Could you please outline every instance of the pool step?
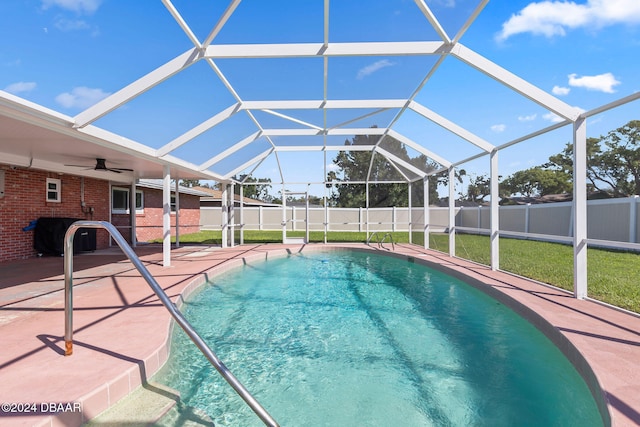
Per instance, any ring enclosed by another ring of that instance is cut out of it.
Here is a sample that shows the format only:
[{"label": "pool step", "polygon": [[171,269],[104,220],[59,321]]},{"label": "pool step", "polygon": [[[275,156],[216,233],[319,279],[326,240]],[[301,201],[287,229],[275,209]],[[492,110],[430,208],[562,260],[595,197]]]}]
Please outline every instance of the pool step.
[{"label": "pool step", "polygon": [[185,405],[179,401],[175,406],[170,409],[167,413],[154,424],[154,426],[163,427],[176,427],[174,426],[199,427],[205,426],[214,427],[214,423],[208,415],[199,409]]},{"label": "pool step", "polygon": [[112,427],[125,425],[129,427],[158,426],[213,426],[214,424],[207,415],[193,408],[186,407],[180,400],[180,396],[177,391],[159,383],[149,382],[133,391],[130,395],[122,399],[113,406],[83,425],[93,427]]}]

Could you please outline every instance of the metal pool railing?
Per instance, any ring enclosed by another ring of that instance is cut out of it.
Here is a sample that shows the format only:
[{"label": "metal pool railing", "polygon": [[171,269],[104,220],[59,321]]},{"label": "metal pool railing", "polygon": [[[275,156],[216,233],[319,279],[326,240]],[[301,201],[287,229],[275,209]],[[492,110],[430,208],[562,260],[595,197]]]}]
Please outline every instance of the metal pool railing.
[{"label": "metal pool railing", "polygon": [[377,242],[379,248],[387,249],[383,246],[384,241],[385,242],[388,236],[390,240],[392,245],[392,249],[395,250],[395,245],[392,234],[388,232],[384,235],[382,239],[379,238],[379,236],[378,232],[375,232],[371,234],[367,240],[367,245],[370,245],[370,243],[374,236],[376,237],[376,244]]},{"label": "metal pool railing", "polygon": [[271,416],[248,391],[201,338],[167,295],[116,228],[111,223],[103,221],[76,221],[70,226],[65,235],[64,254],[65,300],[65,356],[70,356],[73,351],[73,239],[77,230],[81,228],[101,228],[107,231],[146,281],[175,320],[214,367],[263,422],[266,426],[278,427],[279,425]]}]

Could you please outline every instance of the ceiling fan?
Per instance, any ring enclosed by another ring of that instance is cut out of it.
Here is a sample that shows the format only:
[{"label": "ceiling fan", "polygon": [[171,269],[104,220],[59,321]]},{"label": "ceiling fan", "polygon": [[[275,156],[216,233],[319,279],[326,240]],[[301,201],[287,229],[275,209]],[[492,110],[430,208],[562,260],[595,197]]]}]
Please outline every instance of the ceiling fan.
[{"label": "ceiling fan", "polygon": [[106,159],[102,158],[96,158],[96,163],[94,167],[83,165],[64,165],[71,167],[83,167],[88,170],[92,169],[98,171],[107,171],[117,173],[121,173],[124,171],[133,171],[133,169],[123,168],[111,168],[106,166]]}]

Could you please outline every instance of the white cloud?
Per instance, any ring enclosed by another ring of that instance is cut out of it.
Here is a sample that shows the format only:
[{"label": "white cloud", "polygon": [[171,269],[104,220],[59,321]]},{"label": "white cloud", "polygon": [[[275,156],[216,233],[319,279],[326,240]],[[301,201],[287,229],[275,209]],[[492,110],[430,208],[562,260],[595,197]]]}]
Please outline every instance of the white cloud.
[{"label": "white cloud", "polygon": [[519,12],[513,15],[502,25],[502,29],[495,38],[499,41],[503,41],[516,34],[527,33],[549,37],[565,35],[567,30],[583,27],[590,28],[599,28],[617,24],[640,24],[640,2],[636,0],[588,0],[583,4],[577,4],[571,1],[555,1],[546,0],[535,3],[531,3]]},{"label": "white cloud", "polygon": [[452,8],[456,6],[456,0],[431,0],[427,2],[430,3],[434,3],[437,5],[439,5],[445,7]]},{"label": "white cloud", "polygon": [[612,73],[605,73],[599,75],[578,77],[577,74],[571,74],[568,76],[569,80],[568,85],[575,87],[581,87],[589,90],[600,91],[607,93],[613,93],[616,91],[612,88],[622,82],[619,82]]},{"label": "white cloud", "polygon": [[21,63],[21,59],[17,59],[9,61],[3,64],[6,66],[11,67],[13,67],[20,66],[22,62]]},{"label": "white cloud", "polygon": [[531,121],[535,120],[537,118],[537,114],[533,114],[525,116],[520,116],[519,115],[518,120],[522,122]]},{"label": "white cloud", "polygon": [[56,6],[61,8],[79,13],[93,14],[99,7],[103,0],[42,0],[42,5],[43,9],[47,9],[51,7]]},{"label": "white cloud", "polygon": [[34,82],[17,82],[7,86],[4,90],[7,92],[14,94],[31,91],[36,88],[37,84]]},{"label": "white cloud", "polygon": [[55,21],[55,27],[64,32],[79,30],[85,30],[91,28],[87,22],[83,20],[71,20],[63,18],[60,18]]},{"label": "white cloud", "polygon": [[105,92],[100,89],[95,89],[84,87],[76,87],[70,92],[72,93],[66,92],[59,95],[54,99],[65,108],[78,108],[82,109],[87,108],[111,94]]},{"label": "white cloud", "polygon": [[492,131],[498,133],[504,132],[506,128],[506,125],[504,124],[495,124],[497,125],[492,125],[491,128]]},{"label": "white cloud", "polygon": [[557,85],[553,87],[552,92],[554,95],[563,96],[569,94],[570,90],[570,88],[558,86]]},{"label": "white cloud", "polygon": [[544,117],[542,118],[553,123],[558,123],[563,121],[565,120],[561,117],[553,113],[549,112],[550,113],[545,114],[541,117]]},{"label": "white cloud", "polygon": [[383,68],[393,66],[396,64],[386,59],[382,59],[360,69],[357,74],[357,79],[362,79],[365,77],[370,75]]}]

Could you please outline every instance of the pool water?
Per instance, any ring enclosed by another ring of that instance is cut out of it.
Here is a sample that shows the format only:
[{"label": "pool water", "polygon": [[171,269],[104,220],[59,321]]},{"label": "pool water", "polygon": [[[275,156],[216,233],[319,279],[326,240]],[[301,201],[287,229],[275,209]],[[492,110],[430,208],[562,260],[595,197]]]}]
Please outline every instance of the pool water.
[{"label": "pool water", "polygon": [[[282,426],[517,426],[603,425],[595,401],[574,367],[542,333],[508,308],[460,280],[418,264],[370,253],[344,251],[324,253],[300,254],[244,266],[216,277],[190,298],[181,309],[197,331],[236,376]],[[261,426],[261,422],[220,376],[178,327],[174,330],[170,359],[154,379],[179,390],[184,403],[205,411],[218,426]]]}]

